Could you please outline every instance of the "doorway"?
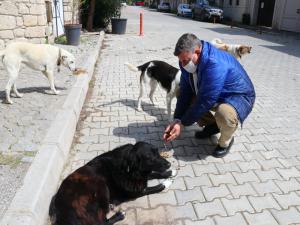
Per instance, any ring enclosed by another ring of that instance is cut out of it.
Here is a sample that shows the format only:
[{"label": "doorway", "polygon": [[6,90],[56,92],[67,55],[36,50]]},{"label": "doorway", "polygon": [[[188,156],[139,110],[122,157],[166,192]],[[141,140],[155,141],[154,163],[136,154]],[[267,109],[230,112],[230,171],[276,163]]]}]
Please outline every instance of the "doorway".
[{"label": "doorway", "polygon": [[270,27],[272,26],[273,14],[274,12],[275,0],[259,0],[258,10],[257,25],[261,26],[265,26]]}]

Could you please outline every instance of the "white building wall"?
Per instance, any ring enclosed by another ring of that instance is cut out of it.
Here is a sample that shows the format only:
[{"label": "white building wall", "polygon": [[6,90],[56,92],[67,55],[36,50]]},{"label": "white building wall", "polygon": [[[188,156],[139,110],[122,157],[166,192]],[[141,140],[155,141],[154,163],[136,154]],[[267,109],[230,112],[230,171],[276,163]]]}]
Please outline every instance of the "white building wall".
[{"label": "white building wall", "polygon": [[248,5],[247,0],[239,0],[239,5],[235,4],[237,3],[237,0],[232,0],[232,5],[228,4],[230,3],[230,0],[224,0],[223,6],[224,16],[224,17],[228,17],[232,19],[233,21],[242,22],[242,17],[245,12],[247,12],[248,8],[247,9]]}]

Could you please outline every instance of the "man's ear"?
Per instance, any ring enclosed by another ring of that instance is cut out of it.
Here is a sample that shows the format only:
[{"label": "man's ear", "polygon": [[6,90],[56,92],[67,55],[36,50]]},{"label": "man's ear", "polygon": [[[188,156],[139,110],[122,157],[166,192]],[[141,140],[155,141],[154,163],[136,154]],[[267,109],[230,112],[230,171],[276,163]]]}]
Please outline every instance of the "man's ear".
[{"label": "man's ear", "polygon": [[200,55],[201,51],[200,48],[196,48],[195,51],[196,54],[199,55]]}]

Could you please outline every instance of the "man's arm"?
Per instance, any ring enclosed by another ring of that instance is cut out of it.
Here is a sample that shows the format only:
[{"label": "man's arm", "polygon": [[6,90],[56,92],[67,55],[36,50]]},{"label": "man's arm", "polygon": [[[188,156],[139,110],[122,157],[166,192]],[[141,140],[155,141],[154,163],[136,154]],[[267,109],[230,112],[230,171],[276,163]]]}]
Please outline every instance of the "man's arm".
[{"label": "man's arm", "polygon": [[201,86],[197,88],[199,89],[195,103],[187,110],[181,118],[181,123],[185,126],[191,125],[199,120],[203,114],[210,110],[217,102],[220,94],[223,88],[226,77],[228,70],[225,65],[219,63],[214,60],[212,60],[207,64],[207,68],[202,72],[200,79],[201,79]]},{"label": "man's arm", "polygon": [[178,97],[174,114],[174,119],[181,119],[181,118],[185,113],[189,107],[190,106],[193,95],[193,92],[189,82],[189,77],[188,79],[189,74],[181,68],[181,72],[182,72],[180,80],[180,93]]}]

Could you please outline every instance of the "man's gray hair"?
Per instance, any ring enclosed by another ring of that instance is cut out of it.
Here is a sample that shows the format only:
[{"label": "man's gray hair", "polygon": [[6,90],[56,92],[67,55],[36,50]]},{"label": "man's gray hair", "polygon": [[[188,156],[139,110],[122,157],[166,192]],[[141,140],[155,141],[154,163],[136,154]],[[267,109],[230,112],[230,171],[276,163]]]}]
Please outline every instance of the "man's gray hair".
[{"label": "man's gray hair", "polygon": [[201,43],[197,36],[191,33],[185,33],[179,38],[175,47],[174,55],[176,56],[180,55],[181,52],[185,51],[192,52],[194,51],[196,47],[201,47]]}]

